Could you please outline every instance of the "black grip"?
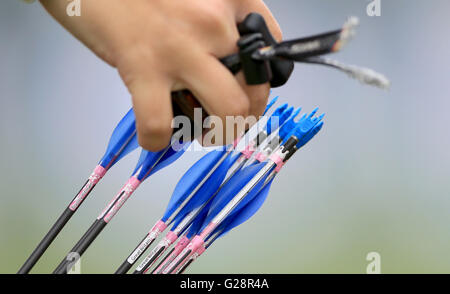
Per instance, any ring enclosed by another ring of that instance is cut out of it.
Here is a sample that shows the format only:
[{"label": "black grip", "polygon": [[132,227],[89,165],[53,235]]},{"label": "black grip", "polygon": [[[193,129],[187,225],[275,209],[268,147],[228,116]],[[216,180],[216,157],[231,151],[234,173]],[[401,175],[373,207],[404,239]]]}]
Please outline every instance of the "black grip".
[{"label": "black grip", "polygon": [[[246,17],[242,23],[238,24],[238,29],[241,35],[241,36],[250,34],[259,33],[262,35],[262,39],[266,42],[267,45],[273,45],[277,43],[270,31],[263,17],[259,14],[255,13],[251,13]],[[270,61],[270,65],[272,76],[270,81],[271,87],[277,87],[281,86],[285,84],[289,78],[294,68],[294,62],[290,60],[276,59]]]}]

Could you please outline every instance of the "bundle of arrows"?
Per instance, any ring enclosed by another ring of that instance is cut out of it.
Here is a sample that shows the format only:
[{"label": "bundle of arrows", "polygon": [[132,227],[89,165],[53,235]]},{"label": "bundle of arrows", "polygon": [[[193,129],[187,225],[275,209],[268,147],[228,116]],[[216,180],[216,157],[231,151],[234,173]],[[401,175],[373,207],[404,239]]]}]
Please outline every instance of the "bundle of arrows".
[{"label": "bundle of arrows", "polygon": [[[177,184],[163,215],[116,270],[118,274],[127,273],[135,265],[134,273],[170,274],[183,272],[217,240],[252,217],[264,203],[274,180],[284,165],[294,153],[310,141],[322,128],[324,115],[316,116],[317,110],[300,115],[301,109],[295,109],[284,104],[275,109],[271,114],[267,114],[277,101],[277,97],[269,102],[263,115],[258,122],[229,146],[224,146],[209,152],[199,160],[185,173]],[[368,69],[347,65],[321,56],[339,51],[350,39],[358,22],[356,18],[350,18],[341,29],[314,36],[277,43],[270,34],[262,17],[257,14],[250,14],[238,27],[242,38],[238,41],[239,53],[220,59],[234,74],[242,70],[248,84],[261,84],[269,82],[272,87],[279,87],[287,81],[293,69],[294,62],[320,64],[332,67],[344,72],[364,83],[383,88],[389,87],[389,82],[384,76]],[[132,108],[116,126],[104,154],[88,179],[20,269],[18,273],[28,273],[44,253],[70,219],[110,168],[125,156],[138,148],[134,113]],[[109,223],[144,180],[163,168],[173,163],[184,153],[191,142],[172,140],[178,144],[177,149],[171,143],[161,151],[153,152],[142,150],[135,169],[125,184],[101,212],[91,226],[69,252],[68,256],[81,256]],[[180,112],[191,118],[192,107],[201,106],[186,90],[172,93],[173,114]],[[73,264],[72,259],[65,257],[53,272],[60,274],[67,273]],[[144,258],[145,253],[159,237],[161,239]]]}]

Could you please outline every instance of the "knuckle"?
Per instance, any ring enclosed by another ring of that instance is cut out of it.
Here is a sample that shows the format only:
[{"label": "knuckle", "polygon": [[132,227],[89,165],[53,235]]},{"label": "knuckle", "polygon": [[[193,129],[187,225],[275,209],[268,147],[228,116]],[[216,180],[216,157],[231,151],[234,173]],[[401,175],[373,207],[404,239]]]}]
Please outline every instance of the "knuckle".
[{"label": "knuckle", "polygon": [[150,150],[151,146],[150,141],[146,138],[148,137],[143,136],[142,134],[138,133],[138,142],[139,146],[140,146],[146,150]]},{"label": "knuckle", "polygon": [[262,104],[266,104],[268,97],[269,91],[258,91],[258,93],[257,93],[251,97],[252,104],[260,105]]},{"label": "knuckle", "polygon": [[241,116],[245,117],[248,115],[250,107],[250,104],[248,100],[247,99],[243,99],[243,101],[241,101],[238,103],[232,103],[229,110],[230,114],[236,116]]},{"label": "knuckle", "polygon": [[144,137],[138,136],[138,142],[140,146],[144,149],[152,152],[156,152],[161,150],[168,144],[163,142],[165,141],[159,140],[149,140],[148,138]]},{"label": "knuckle", "polygon": [[161,149],[165,147],[169,141],[172,131],[170,124],[166,124],[163,120],[151,119],[142,124],[137,124],[138,140],[139,144],[145,149],[152,151],[156,151]]},{"label": "knuckle", "polygon": [[226,18],[223,13],[223,9],[222,5],[220,1],[216,1],[210,5],[205,6],[198,14],[198,20],[200,24],[210,29],[217,31],[221,31],[225,29],[227,23]]},{"label": "knuckle", "polygon": [[167,134],[170,134],[171,130],[170,124],[166,124],[165,120],[159,119],[148,119],[146,122],[138,127],[138,132],[140,131],[142,135],[151,137],[156,136],[158,137],[163,136],[167,136]]}]

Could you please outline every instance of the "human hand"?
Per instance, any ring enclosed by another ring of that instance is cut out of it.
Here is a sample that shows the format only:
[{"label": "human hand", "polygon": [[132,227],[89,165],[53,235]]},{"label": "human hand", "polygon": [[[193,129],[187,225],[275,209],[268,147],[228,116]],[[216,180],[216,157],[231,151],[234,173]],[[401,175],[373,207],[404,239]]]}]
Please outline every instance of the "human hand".
[{"label": "human hand", "polygon": [[249,12],[257,12],[264,17],[275,39],[281,41],[281,31],[272,14],[261,0],[192,0],[186,1],[164,0],[82,0],[81,16],[69,17],[66,13],[67,0],[40,0],[44,7],[70,32],[107,63],[116,68],[132,96],[139,142],[142,147],[151,151],[161,150],[169,143],[172,132],[171,123],[173,115],[171,105],[170,91],[189,89],[200,102],[209,114],[218,116],[224,123],[226,116],[260,116],[265,107],[270,87],[269,83],[262,85],[247,85],[242,73],[234,76],[217,59],[238,51],[236,44],[239,35],[236,24],[242,21]]}]

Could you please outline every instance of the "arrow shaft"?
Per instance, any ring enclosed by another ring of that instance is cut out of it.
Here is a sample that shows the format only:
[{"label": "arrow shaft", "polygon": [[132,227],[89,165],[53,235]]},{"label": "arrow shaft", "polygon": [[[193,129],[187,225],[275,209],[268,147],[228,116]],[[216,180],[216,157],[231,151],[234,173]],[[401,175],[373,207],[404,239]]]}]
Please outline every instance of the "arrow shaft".
[{"label": "arrow shaft", "polygon": [[67,273],[69,269],[68,266],[71,262],[70,256],[75,253],[81,256],[87,249],[97,237],[104,228],[129,198],[141,182],[134,177],[131,177],[130,179],[111,201],[105,209],[101,213],[97,218],[97,219],[86,233],[82,237],[69,253],[66,258],[64,258],[58,266],[54,273],[59,274]]},{"label": "arrow shaft", "polygon": [[174,232],[169,232],[153,249],[150,253],[139,265],[136,269],[134,273],[135,274],[141,274],[146,272],[157,260],[165,251],[168,248],[175,242],[178,237],[178,236],[173,233]]},{"label": "arrow shaft", "polygon": [[[136,177],[139,173],[144,172],[141,167],[128,181],[110,202],[100,214],[97,219],[91,227],[82,237],[63,261],[58,266],[54,273],[67,273],[68,269],[68,266],[71,262],[69,258],[75,252],[81,256],[97,237],[106,225],[107,225],[133,193],[137,189],[141,182]],[[161,160],[171,146],[170,144],[160,155],[148,171],[145,171],[144,180],[148,174]]]},{"label": "arrow shaft", "polygon": [[91,192],[96,185],[101,179],[105,174],[107,170],[98,164],[88,179],[68,206],[59,217],[26,261],[19,270],[17,274],[25,274],[29,273],[32,268],[37,262],[57,236],[79,207]]},{"label": "arrow shaft", "polygon": [[[151,245],[154,241],[167,227],[167,226],[171,224],[178,213],[184,208],[203,185],[211,176],[214,172],[232,152],[232,149],[230,149],[220,157],[216,164],[214,165],[208,173],[194,189],[188,196],[178,207],[165,222],[161,220],[157,222],[153,228],[129,256],[115,272],[117,274],[122,274],[127,272],[135,262]],[[151,260],[153,264],[152,256],[148,256],[144,261],[148,261]],[[139,272],[142,270],[138,270]]]},{"label": "arrow shaft", "polygon": [[139,244],[135,249],[122,264],[116,271],[115,274],[125,274],[140,257],[156,239],[159,235],[161,233],[165,230],[167,226],[164,222],[160,220],[154,225],[150,231]]},{"label": "arrow shaft", "polygon": [[[212,196],[206,201],[200,207],[196,208],[187,214],[177,226],[169,232],[169,234],[172,232],[174,236],[179,236],[191,225],[194,220],[202,210],[217,194],[224,185],[234,176],[237,171],[241,169],[244,164],[245,164],[246,160],[234,168],[229,176],[225,180]],[[167,248],[167,247],[160,253],[158,251],[152,251],[144,260],[138,267],[134,273],[147,271],[157,260]],[[156,258],[154,257],[157,252],[159,254]],[[227,152],[227,155],[232,154]],[[171,244],[177,240],[175,239]]]},{"label": "arrow shaft", "polygon": [[271,161],[264,165],[261,169],[227,204],[212,220],[202,231],[199,236],[198,234],[189,245],[171,262],[163,272],[165,274],[169,274],[177,271],[196,251],[199,247],[203,245],[205,238],[214,231],[217,227],[250,192],[259,182],[263,178],[267,175],[276,164],[275,162]]},{"label": "arrow shaft", "polygon": [[70,266],[72,262],[71,256],[74,254],[78,254],[79,258],[82,255],[95,239],[108,224],[101,220],[96,220],[85,234],[77,243],[72,249],[66,257],[65,257],[54,271],[53,274],[65,274],[70,270]]},{"label": "arrow shaft", "polygon": [[[207,241],[205,242],[204,246],[197,249],[195,253],[190,257],[183,262],[181,263],[176,272],[176,274],[180,274],[184,273],[189,266],[196,260],[220,237],[223,230],[220,230],[216,231],[207,237]],[[277,174],[278,173],[276,170],[272,170],[272,172],[268,175],[264,184],[258,191],[262,191],[274,178]],[[172,260],[175,258],[174,256]]]},{"label": "arrow shaft", "polygon": [[248,166],[256,162],[261,162],[265,161],[272,152],[278,148],[281,142],[280,138],[277,134],[273,134],[266,139],[259,147],[256,154],[247,162],[247,166]]},{"label": "arrow shaft", "polygon": [[197,258],[190,258],[185,264],[181,266],[179,270],[178,269],[177,274],[183,274],[186,270],[193,262]]},{"label": "arrow shaft", "polygon": [[[116,271],[115,274],[125,274],[129,271],[136,260],[135,258],[136,256],[136,252],[140,251],[141,246],[145,246],[146,248],[151,245],[155,239],[149,239],[149,238],[148,234],[135,249],[131,255],[122,263]],[[149,244],[147,245],[141,245],[143,244]]]},{"label": "arrow shaft", "polygon": [[173,252],[175,251],[175,247],[173,247],[160,262],[151,273],[152,274],[160,274],[165,268],[168,264],[172,262],[175,257],[178,256]]}]

